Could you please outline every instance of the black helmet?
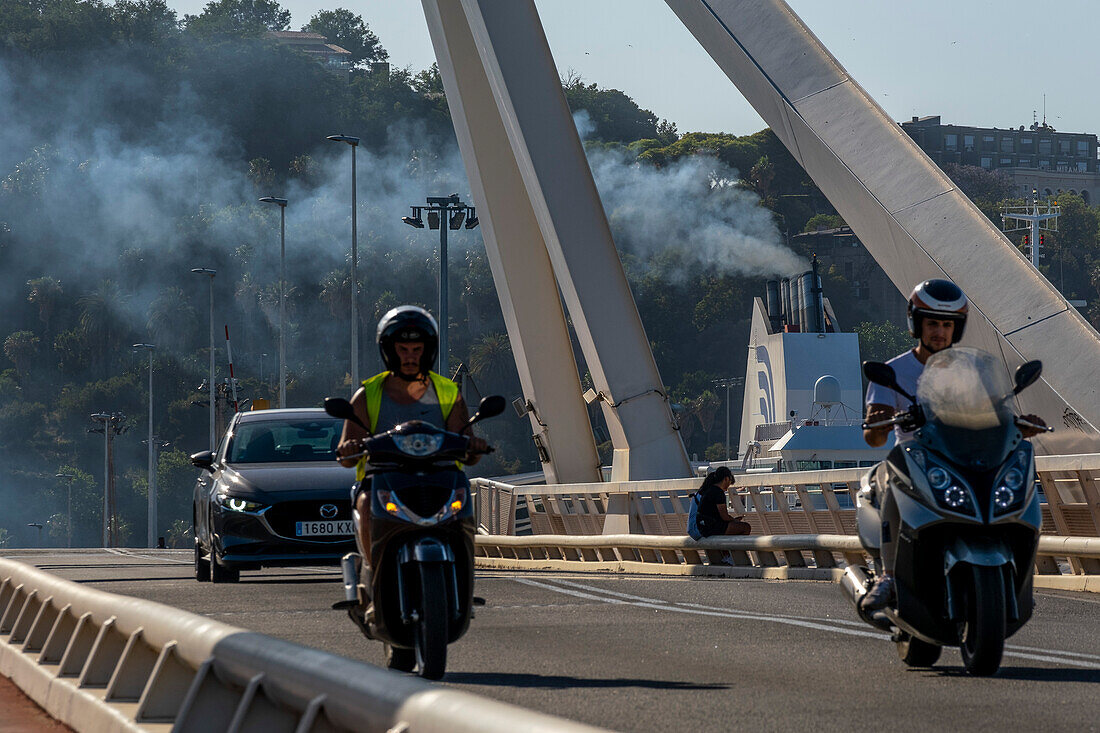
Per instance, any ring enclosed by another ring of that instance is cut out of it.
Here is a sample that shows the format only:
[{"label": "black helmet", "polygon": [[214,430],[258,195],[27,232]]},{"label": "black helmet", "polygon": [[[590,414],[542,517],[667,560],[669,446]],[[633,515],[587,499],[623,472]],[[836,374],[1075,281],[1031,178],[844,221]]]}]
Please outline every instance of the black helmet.
[{"label": "black helmet", "polygon": [[943,279],[931,279],[918,284],[913,290],[909,298],[907,309],[907,321],[911,336],[917,339],[921,339],[921,325],[925,317],[955,321],[955,326],[952,337],[952,344],[959,342],[965,329],[969,305],[967,297],[959,287],[951,281]]},{"label": "black helmet", "polygon": [[386,369],[395,374],[400,375],[400,361],[396,353],[395,344],[401,342],[424,342],[424,349],[420,365],[421,373],[427,374],[434,365],[438,349],[438,326],[432,315],[422,308],[409,305],[403,305],[392,309],[383,316],[378,325],[376,337],[381,357]]}]

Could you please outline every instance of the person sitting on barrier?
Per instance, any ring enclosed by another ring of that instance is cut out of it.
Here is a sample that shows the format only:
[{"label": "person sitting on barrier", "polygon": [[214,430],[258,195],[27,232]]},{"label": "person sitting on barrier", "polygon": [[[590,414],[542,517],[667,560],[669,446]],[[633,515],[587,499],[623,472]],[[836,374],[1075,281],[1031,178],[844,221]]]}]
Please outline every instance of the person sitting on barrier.
[{"label": "person sitting on barrier", "polygon": [[750,533],[751,528],[742,515],[734,516],[730,515],[727,508],[727,491],[734,482],[733,474],[728,467],[722,466],[708,473],[699,489],[691,498],[692,505],[689,512],[688,533],[695,540],[718,535],[745,535]]}]

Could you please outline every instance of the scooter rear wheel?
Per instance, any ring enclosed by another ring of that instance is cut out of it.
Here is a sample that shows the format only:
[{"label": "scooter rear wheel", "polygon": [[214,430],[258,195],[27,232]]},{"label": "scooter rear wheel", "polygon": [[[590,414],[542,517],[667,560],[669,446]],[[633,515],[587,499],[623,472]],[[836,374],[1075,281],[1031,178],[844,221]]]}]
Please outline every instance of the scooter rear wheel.
[{"label": "scooter rear wheel", "polygon": [[960,650],[965,669],[969,674],[977,676],[989,676],[995,674],[999,668],[1003,652],[1006,630],[1005,588],[1001,568],[971,566],[973,586],[968,589],[966,608],[966,621],[960,625]]},{"label": "scooter rear wheel", "polygon": [[444,676],[446,664],[448,631],[447,595],[442,565],[434,563],[423,563],[419,565],[421,592],[420,613],[416,629],[415,650],[419,677],[436,681]]},{"label": "scooter rear wheel", "polygon": [[899,658],[909,667],[932,667],[938,660],[942,651],[942,647],[938,645],[929,643],[903,632],[902,633],[903,638],[896,642]]}]

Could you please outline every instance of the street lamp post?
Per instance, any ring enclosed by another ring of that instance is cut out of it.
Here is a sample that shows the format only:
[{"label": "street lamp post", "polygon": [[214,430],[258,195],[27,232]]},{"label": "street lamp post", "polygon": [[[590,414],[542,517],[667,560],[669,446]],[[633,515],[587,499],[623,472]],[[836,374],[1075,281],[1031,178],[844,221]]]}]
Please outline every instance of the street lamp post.
[{"label": "street lamp post", "polygon": [[730,387],[744,384],[744,377],[732,377],[714,380],[713,379],[712,384],[718,387],[724,387],[726,390],[726,437],[725,444],[727,461],[731,460],[730,420]]},{"label": "street lamp post", "polygon": [[156,345],[145,343],[132,344],[135,350],[143,349],[148,352],[148,449],[148,524],[147,539],[148,547],[155,548],[157,543],[157,528],[158,512],[156,490],[156,479],[154,453],[153,418],[153,352]]},{"label": "street lamp post", "polygon": [[465,219],[465,229],[474,229],[479,223],[475,208],[460,201],[458,194],[453,194],[447,197],[426,197],[427,206],[412,206],[412,217],[402,217],[403,222],[415,228],[425,228],[421,213],[426,209],[429,229],[440,229],[439,310],[439,373],[449,377],[448,362],[448,314],[447,235],[448,229],[457,230],[462,227]]},{"label": "street lamp post", "polygon": [[[129,427],[124,424],[125,416],[122,412],[109,413],[101,412],[90,415],[91,419],[98,423],[102,423],[102,430],[105,439],[104,446],[104,495],[103,518],[103,547],[111,547],[112,530],[117,530],[117,520],[114,516],[113,510],[114,506],[112,487],[111,454],[111,436],[125,432]],[[92,428],[89,432],[99,432],[100,428]]]},{"label": "street lamp post", "polygon": [[280,269],[279,292],[279,352],[278,356],[279,366],[279,408],[286,408],[285,386],[286,382],[285,365],[285,211],[288,203],[288,199],[268,196],[259,198],[259,202],[277,204],[280,209]]},{"label": "street lamp post", "polygon": [[33,527],[37,529],[38,545],[40,548],[42,545],[42,536],[43,524],[38,522],[27,523],[27,527]]},{"label": "street lamp post", "polygon": [[67,486],[67,547],[72,547],[72,513],[71,492],[72,482],[77,477],[73,474],[57,473],[55,477],[66,480]]},{"label": "street lamp post", "polygon": [[326,139],[336,142],[348,143],[352,150],[351,187],[351,278],[352,285],[351,304],[351,366],[350,370],[353,388],[359,385],[358,308],[357,247],[357,212],[356,189],[356,150],[359,143],[359,137],[341,135],[329,135]]},{"label": "street lamp post", "polygon": [[216,450],[215,403],[215,354],[214,299],[214,280],[217,270],[209,268],[192,268],[190,272],[210,276],[210,321],[209,325],[210,349],[208,387],[209,395],[209,442],[211,451]]}]

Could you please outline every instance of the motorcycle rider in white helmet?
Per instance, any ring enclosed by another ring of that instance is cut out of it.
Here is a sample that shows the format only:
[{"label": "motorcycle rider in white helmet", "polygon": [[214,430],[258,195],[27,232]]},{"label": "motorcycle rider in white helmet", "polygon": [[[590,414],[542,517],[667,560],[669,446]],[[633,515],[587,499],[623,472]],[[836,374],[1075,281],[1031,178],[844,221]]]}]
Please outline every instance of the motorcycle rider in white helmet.
[{"label": "motorcycle rider in white helmet", "polygon": [[[964,333],[969,309],[968,298],[958,286],[946,279],[930,279],[918,284],[911,293],[907,308],[907,319],[910,335],[917,340],[916,346],[886,362],[894,370],[898,386],[910,394],[916,394],[918,380],[929,357],[959,342]],[[898,511],[890,491],[882,491],[879,496],[882,524],[881,563],[883,571],[874,585],[861,601],[861,607],[868,612],[882,608],[892,602],[894,591],[893,570],[896,553]],[[866,393],[866,424],[884,421],[909,408],[910,401],[891,388],[871,382]],[[864,439],[872,448],[885,445],[891,426],[864,429]],[[910,438],[911,434],[895,424],[893,428],[897,442]],[[1020,428],[1025,438],[1039,434],[1041,430],[1033,428]],[[1025,415],[1024,419],[1036,425],[1045,425],[1042,419],[1034,415]]]}]

